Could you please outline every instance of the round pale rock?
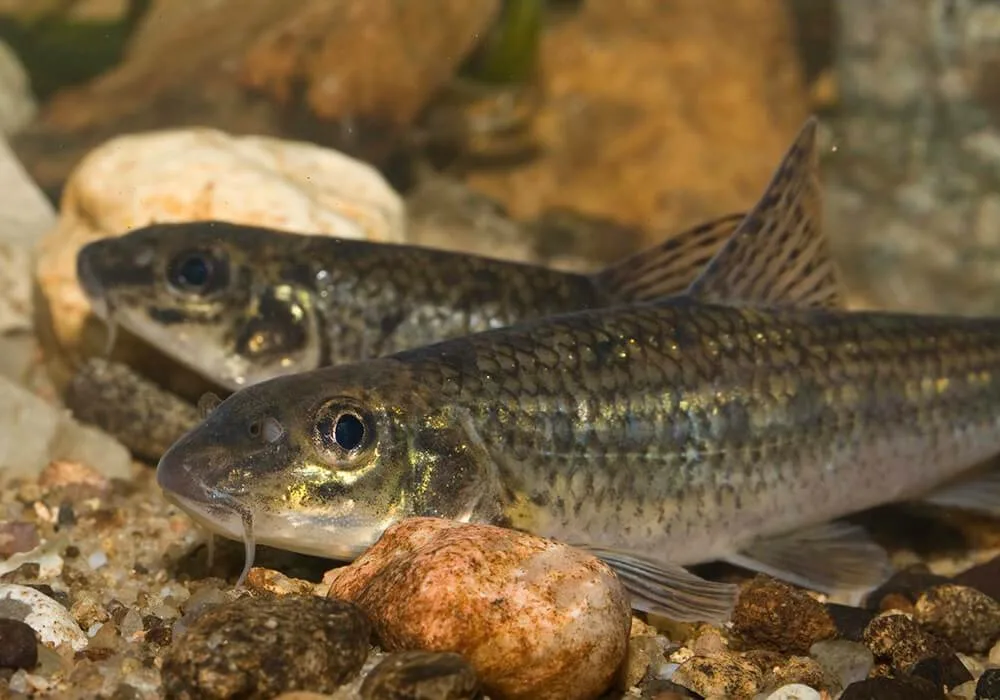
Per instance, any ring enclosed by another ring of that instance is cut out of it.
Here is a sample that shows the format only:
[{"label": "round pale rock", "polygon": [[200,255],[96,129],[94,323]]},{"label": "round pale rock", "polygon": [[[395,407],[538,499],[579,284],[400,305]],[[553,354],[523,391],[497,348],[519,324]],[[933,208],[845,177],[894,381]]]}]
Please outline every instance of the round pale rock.
[{"label": "round pale rock", "polygon": [[91,308],[78,284],[75,268],[78,249],[92,240],[120,235],[151,223],[214,219],[269,227],[301,233],[402,243],[405,231],[404,205],[400,197],[373,167],[341,153],[309,144],[257,136],[232,136],[215,129],[192,128],[127,135],[110,140],[88,154],[68,178],[57,224],[39,244],[36,276],[57,343],[64,349],[76,348]]},{"label": "round pale rock", "polygon": [[386,650],[415,649],[458,652],[472,664],[490,698],[503,699],[534,698],[542,700],[595,698],[609,687],[626,653],[631,623],[629,599],[625,588],[607,565],[583,551],[527,534],[502,528],[430,518],[410,518],[388,529],[378,542],[351,565],[327,573],[328,596],[350,600],[367,612]]}]

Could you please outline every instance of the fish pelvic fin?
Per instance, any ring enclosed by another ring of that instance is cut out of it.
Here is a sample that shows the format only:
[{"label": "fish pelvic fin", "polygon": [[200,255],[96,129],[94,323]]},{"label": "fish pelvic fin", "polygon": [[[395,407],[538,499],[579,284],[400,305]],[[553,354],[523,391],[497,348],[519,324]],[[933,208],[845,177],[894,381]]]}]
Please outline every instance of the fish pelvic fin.
[{"label": "fish pelvic fin", "polygon": [[772,576],[798,586],[828,594],[842,593],[859,598],[887,580],[893,572],[887,552],[871,539],[862,527],[843,521],[832,521],[780,536],[760,540],[742,551],[724,558],[729,563]]},{"label": "fish pelvic fin", "polygon": [[692,574],[680,566],[658,560],[644,554],[628,551],[582,545],[573,545],[596,556],[612,568],[630,594],[632,609],[657,614],[680,622],[705,622],[721,624],[729,620],[736,603],[739,589],[736,585],[709,581]]},{"label": "fish pelvic fin", "polygon": [[595,287],[608,298],[617,302],[627,303],[648,301],[681,294],[687,289],[736,231],[746,214],[732,214],[711,220],[674,234],[660,244],[629,256],[592,275],[591,279]]},{"label": "fish pelvic fin", "polygon": [[825,308],[842,308],[844,304],[842,281],[823,228],[822,193],[819,172],[817,137],[818,120],[812,116],[805,124],[783,158],[762,196],[742,221],[718,253],[684,293],[697,301],[733,305],[790,306]]}]

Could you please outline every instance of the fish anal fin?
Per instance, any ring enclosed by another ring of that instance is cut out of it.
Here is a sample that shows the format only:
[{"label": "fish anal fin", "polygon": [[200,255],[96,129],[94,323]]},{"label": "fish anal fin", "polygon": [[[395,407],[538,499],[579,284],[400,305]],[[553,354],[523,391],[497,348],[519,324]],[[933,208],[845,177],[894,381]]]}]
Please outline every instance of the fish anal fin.
[{"label": "fish anal fin", "polygon": [[739,589],[736,585],[709,581],[692,574],[682,567],[633,552],[582,545],[574,545],[601,559],[614,570],[631,596],[631,604],[634,609],[659,615],[680,622],[700,622],[723,623],[729,620],[736,603]]},{"label": "fish anal fin", "polygon": [[787,305],[804,307],[837,308],[845,306],[842,282],[823,228],[822,196],[816,139],[818,121],[812,116],[805,124],[783,158],[762,196],[723,247],[686,291],[686,295],[703,302],[751,305]]},{"label": "fish anal fin", "polygon": [[887,552],[871,539],[862,527],[843,521],[833,521],[802,529],[785,535],[763,539],[733,555],[725,557],[725,561],[808,589],[830,594],[848,594],[860,596],[881,584],[891,576],[892,569]]},{"label": "fish anal fin", "polygon": [[677,295],[685,292],[734,233],[745,217],[745,213],[725,216],[702,223],[672,235],[662,243],[634,254],[607,267],[591,277],[596,287],[610,299],[616,302],[639,302]]},{"label": "fish anal fin", "polygon": [[978,471],[948,483],[923,496],[921,502],[938,507],[958,509],[992,517],[1000,518],[1000,469],[994,467],[984,471]]}]

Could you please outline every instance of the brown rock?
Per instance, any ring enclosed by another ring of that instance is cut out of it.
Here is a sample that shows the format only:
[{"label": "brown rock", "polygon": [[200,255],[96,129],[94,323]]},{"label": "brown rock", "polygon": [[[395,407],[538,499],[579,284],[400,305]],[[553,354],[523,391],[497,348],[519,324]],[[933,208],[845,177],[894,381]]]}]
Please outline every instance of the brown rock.
[{"label": "brown rock", "polygon": [[304,690],[331,692],[360,672],[369,651],[370,625],[361,611],[350,603],[313,596],[290,595],[271,599],[246,597],[212,608],[197,618],[184,635],[174,641],[164,658],[162,667],[163,689],[166,696],[180,700],[199,698],[271,698],[283,691]]},{"label": "brown rock", "polygon": [[784,663],[776,665],[765,671],[761,687],[773,689],[792,684],[802,684],[815,689],[829,689],[840,690],[839,682],[828,675],[818,661],[808,657],[793,656]]},{"label": "brown rock", "polygon": [[249,589],[269,593],[280,596],[285,595],[311,595],[314,591],[314,584],[305,580],[293,578],[276,571],[259,567],[253,567],[248,573],[246,584]]},{"label": "brown rock", "polygon": [[915,603],[915,619],[938,636],[946,640],[958,651],[966,653],[986,653],[995,641],[1000,638],[1000,604],[991,597],[973,588],[948,584],[935,587],[925,592]]},{"label": "brown rock", "polygon": [[907,615],[900,613],[887,613],[875,618],[865,630],[863,641],[878,661],[888,661],[895,670],[904,672],[923,659],[934,657],[945,657],[953,654],[946,644],[929,633]]},{"label": "brown rock", "polygon": [[510,698],[593,698],[609,687],[626,653],[631,618],[627,592],[608,566],[582,551],[512,530],[431,518],[411,518],[388,529],[378,542],[351,565],[328,573],[329,595],[353,601],[369,613],[382,646],[388,650],[411,649],[460,652],[475,668],[487,694]]},{"label": "brown rock", "polygon": [[746,647],[772,649],[790,654],[806,654],[814,642],[837,637],[837,628],[823,605],[804,592],[789,585],[759,574],[744,585],[732,617],[735,633],[742,638]]},{"label": "brown rock", "polygon": [[516,218],[533,218],[549,207],[565,207],[630,224],[673,227],[684,226],[731,211],[740,211],[755,202],[788,144],[807,115],[807,99],[784,6],[764,0],[739,0],[723,3],[650,0],[588,0],[576,14],[543,33],[540,51],[540,92],[545,96],[534,127],[541,157],[511,169],[472,172],[468,180],[472,187],[502,201]]},{"label": "brown rock", "polygon": [[325,0],[302,3],[261,37],[244,58],[240,78],[243,85],[261,91],[283,106],[294,102],[301,91],[310,113],[321,121],[340,123],[358,121],[375,125],[383,136],[407,126],[451,76],[497,16],[500,0],[469,2],[462,0],[424,0],[418,3],[400,3],[394,0],[331,3]]},{"label": "brown rock", "polygon": [[759,691],[763,675],[755,664],[732,653],[726,653],[708,657],[693,657],[684,663],[677,669],[672,678],[674,682],[704,697],[751,698]]}]

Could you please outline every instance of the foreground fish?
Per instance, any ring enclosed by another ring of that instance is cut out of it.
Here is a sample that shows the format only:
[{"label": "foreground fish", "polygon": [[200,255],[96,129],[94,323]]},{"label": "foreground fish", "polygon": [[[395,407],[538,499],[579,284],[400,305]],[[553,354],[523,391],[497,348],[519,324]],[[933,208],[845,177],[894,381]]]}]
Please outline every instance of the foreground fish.
[{"label": "foreground fish", "polygon": [[[723,559],[823,591],[868,589],[888,574],[887,556],[860,529],[837,519],[882,504],[923,497],[1000,451],[1000,320],[802,308],[800,302],[836,296],[836,274],[828,264],[816,267],[802,260],[818,227],[788,224],[819,213],[786,206],[792,199],[766,197],[684,294],[658,301],[576,312],[450,340],[383,358],[273,379],[236,392],[169,450],[159,462],[157,479],[170,498],[213,531],[247,542],[249,567],[255,542],[341,559],[354,559],[392,523],[416,514],[507,525],[590,549],[614,566],[634,595],[634,606],[683,619],[725,619],[733,605],[736,587],[702,580],[681,567]],[[938,494],[944,502],[976,491],[960,484]]]},{"label": "foreground fish", "polygon": [[672,294],[683,290],[730,236],[744,215],[730,215],[677,234],[658,247],[640,253],[593,275],[568,273],[542,267],[429,248],[304,235],[217,221],[152,225],[118,237],[89,243],[78,254],[78,279],[98,313],[230,391],[274,376],[383,355],[440,340],[556,313]]}]

